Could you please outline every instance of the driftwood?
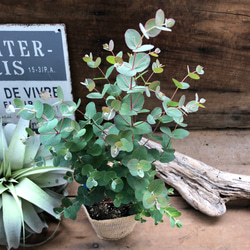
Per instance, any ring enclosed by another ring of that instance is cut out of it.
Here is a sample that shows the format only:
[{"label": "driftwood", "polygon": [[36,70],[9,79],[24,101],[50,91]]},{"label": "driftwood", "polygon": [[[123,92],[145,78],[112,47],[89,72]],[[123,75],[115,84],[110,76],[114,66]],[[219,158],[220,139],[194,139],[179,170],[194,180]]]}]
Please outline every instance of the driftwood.
[{"label": "driftwood", "polygon": [[[169,185],[179,192],[179,193],[191,206],[205,214],[212,216],[220,216],[226,212],[226,207],[225,203],[231,200],[240,199],[250,199],[250,176],[230,173],[221,171],[202,162],[177,152],[175,154],[175,160],[169,163],[162,163],[158,161],[155,163],[157,171],[157,176],[165,181]],[[160,144],[150,141],[145,145],[149,148],[155,148],[160,149]],[[146,141],[143,137],[142,143]]]}]

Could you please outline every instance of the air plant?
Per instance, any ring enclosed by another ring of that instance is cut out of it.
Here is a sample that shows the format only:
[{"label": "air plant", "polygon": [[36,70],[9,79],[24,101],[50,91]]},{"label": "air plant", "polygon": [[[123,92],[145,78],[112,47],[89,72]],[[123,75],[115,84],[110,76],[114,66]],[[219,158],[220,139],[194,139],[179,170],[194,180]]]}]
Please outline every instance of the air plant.
[{"label": "air plant", "polygon": [[4,128],[0,119],[0,245],[4,245],[9,249],[18,247],[21,243],[25,245],[25,235],[32,233],[39,233],[48,226],[42,215],[45,212],[55,217],[57,215],[53,212],[54,207],[60,206],[61,200],[67,192],[63,193],[67,182],[64,178],[65,174],[69,169],[65,167],[54,167],[52,163],[52,159],[46,158],[47,153],[40,144],[39,134],[28,138],[27,131],[32,131],[26,127],[29,127],[29,121],[20,118],[18,124],[7,124]]}]

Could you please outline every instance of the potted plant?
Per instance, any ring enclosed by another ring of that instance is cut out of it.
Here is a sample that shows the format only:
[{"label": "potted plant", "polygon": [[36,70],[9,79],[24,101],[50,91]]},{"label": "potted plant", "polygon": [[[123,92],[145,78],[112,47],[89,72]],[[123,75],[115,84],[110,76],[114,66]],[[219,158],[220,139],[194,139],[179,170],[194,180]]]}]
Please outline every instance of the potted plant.
[{"label": "potted plant", "polygon": [[[146,217],[152,217],[156,224],[163,221],[163,216],[167,215],[170,219],[171,226],[183,227],[178,217],[182,214],[169,205],[169,195],[173,192],[173,188],[167,189],[163,181],[155,177],[155,160],[166,163],[174,160],[174,151],[171,140],[185,138],[190,133],[185,129],[184,116],[197,111],[199,107],[204,107],[205,98],[199,100],[197,93],[195,99],[186,103],[184,94],[176,101],[176,91],[187,89],[190,85],[185,81],[189,78],[198,80],[204,72],[202,67],[198,66],[192,71],[188,71],[181,81],[172,78],[177,90],[170,96],[166,95],[161,91],[160,82],[154,79],[155,75],[162,73],[164,69],[158,58],[160,50],[151,44],[143,44],[143,39],[157,36],[162,31],[170,31],[175,21],[171,18],[166,20],[164,12],[160,9],[156,13],[155,17],[147,21],[145,25],[139,24],[142,35],[134,29],[128,29],[125,33],[125,43],[132,53],[114,52],[114,44],[112,40],[103,46],[110,54],[106,59],[111,65],[104,74],[100,67],[102,58],[98,57],[94,60],[92,53],[82,58],[90,68],[98,69],[101,76],[94,79],[87,79],[82,83],[90,92],[86,97],[92,99],[103,99],[103,106],[100,111],[93,100],[86,105],[85,111],[79,110],[80,100],[76,103],[64,100],[62,89],[58,86],[55,106],[58,106],[63,118],[59,120],[55,118],[55,112],[52,107],[37,100],[35,105],[26,105],[18,99],[15,100],[16,107],[21,109],[20,115],[26,119],[38,119],[41,144],[54,155],[54,165],[72,166],[74,173],[67,173],[68,182],[76,181],[79,185],[77,196],[72,201],[64,197],[63,201],[64,207],[56,210],[59,215],[63,214],[67,218],[75,219],[77,213],[84,204],[90,212],[93,208],[89,208],[95,204],[111,207],[112,211],[116,208],[127,207],[134,220],[144,222]],[[144,139],[158,141],[162,147],[162,153],[155,149],[148,149]],[[69,117],[78,111],[82,116],[82,120],[76,121]],[[51,99],[49,92],[44,92],[40,95],[45,100]],[[146,101],[151,102],[152,106],[150,110],[144,107]],[[162,136],[154,135],[156,131],[162,131]],[[155,100],[159,101],[160,105],[154,106]],[[96,84],[97,80],[101,89],[99,90]],[[98,235],[106,239],[111,237]],[[113,228],[112,233],[117,230]]]},{"label": "potted plant", "polygon": [[69,169],[65,167],[54,167],[51,160],[47,159],[48,153],[40,144],[39,136],[33,136],[28,138],[26,130],[33,135],[35,134],[28,128],[30,121],[20,118],[17,125],[10,123],[3,127],[0,119],[0,245],[4,245],[9,249],[16,248],[21,244],[25,244],[25,240],[26,236],[35,233],[41,233],[42,229],[48,227],[43,216],[45,212],[55,217],[56,215],[52,208],[61,205],[61,200],[64,196],[63,190],[67,182],[64,178],[65,174]]}]

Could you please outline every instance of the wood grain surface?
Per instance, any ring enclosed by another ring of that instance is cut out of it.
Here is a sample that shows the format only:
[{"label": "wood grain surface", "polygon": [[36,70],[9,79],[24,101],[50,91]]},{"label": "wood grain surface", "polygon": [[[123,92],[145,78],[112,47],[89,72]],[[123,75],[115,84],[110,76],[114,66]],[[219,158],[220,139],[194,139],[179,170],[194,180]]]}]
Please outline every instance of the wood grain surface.
[{"label": "wood grain surface", "polygon": [[[87,92],[80,82],[98,75],[95,70],[91,70],[83,63],[82,58],[86,53],[92,52],[94,57],[107,55],[101,45],[113,39],[115,43],[115,51],[128,51],[124,45],[124,32],[129,28],[138,29],[139,22],[143,23],[154,15],[157,9],[162,8],[165,12],[167,17],[175,18],[176,24],[172,32],[163,33],[151,42],[162,50],[161,61],[166,66],[163,74],[159,76],[163,86],[163,90],[170,94],[173,88],[172,77],[181,80],[186,72],[186,64],[193,68],[198,64],[204,66],[205,74],[200,81],[190,81],[191,87],[186,93],[188,99],[192,99],[197,91],[203,97],[207,99],[206,109],[201,111],[197,114],[190,116],[187,120],[191,128],[243,128],[250,127],[250,115],[249,111],[250,97],[249,83],[250,79],[250,48],[249,44],[250,36],[250,2],[246,0],[237,1],[225,0],[220,1],[214,0],[177,0],[173,1],[159,0],[152,1],[148,0],[117,0],[104,1],[100,0],[58,0],[52,1],[46,0],[42,1],[38,0],[31,1],[1,0],[0,5],[0,23],[20,23],[24,24],[43,23],[65,23],[67,32],[73,93],[75,100],[83,97],[82,108],[83,110],[87,102],[86,96]],[[153,106],[148,101],[147,106]],[[104,63],[104,69],[108,64]]]}]

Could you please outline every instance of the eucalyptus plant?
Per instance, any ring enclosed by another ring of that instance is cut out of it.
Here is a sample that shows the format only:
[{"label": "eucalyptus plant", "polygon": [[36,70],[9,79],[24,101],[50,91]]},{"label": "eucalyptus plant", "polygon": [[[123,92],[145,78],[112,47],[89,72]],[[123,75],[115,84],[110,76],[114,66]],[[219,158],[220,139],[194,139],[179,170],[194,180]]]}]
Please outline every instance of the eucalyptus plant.
[{"label": "eucalyptus plant", "polygon": [[26,131],[30,121],[20,118],[17,125],[10,123],[3,127],[0,119],[0,211],[0,245],[4,245],[9,249],[18,247],[21,242],[21,237],[23,237],[23,243],[25,243],[25,235],[32,233],[41,233],[43,228],[48,227],[42,215],[45,211],[55,217],[54,207],[61,206],[61,200],[64,196],[62,192],[67,182],[64,178],[65,174],[70,169],[63,167],[54,167],[52,161],[46,158],[48,154],[40,144],[39,136],[33,136],[28,139]]},{"label": "eucalyptus plant", "polygon": [[[40,93],[43,99],[55,98],[55,105],[51,106],[38,100],[32,105],[26,105],[19,99],[15,99],[15,104],[24,119],[37,119],[41,142],[47,150],[50,150],[54,157],[53,162],[55,166],[71,166],[74,171],[73,175],[69,172],[66,177],[69,182],[76,181],[79,185],[77,196],[72,201],[64,197],[63,201],[64,207],[56,209],[59,215],[63,214],[67,218],[75,219],[82,204],[91,205],[96,202],[102,202],[105,196],[109,197],[113,202],[114,206],[119,207],[130,203],[131,213],[135,214],[135,219],[141,222],[146,221],[144,217],[152,217],[156,224],[163,221],[164,214],[170,218],[171,226],[182,227],[181,223],[177,218],[182,214],[169,205],[169,194],[173,193],[173,188],[167,189],[163,181],[154,177],[156,173],[155,161],[167,163],[174,159],[174,150],[172,146],[172,139],[183,139],[190,133],[185,129],[184,116],[197,111],[199,107],[204,107],[205,98],[199,99],[197,93],[195,99],[186,103],[184,94],[176,101],[176,91],[188,89],[190,85],[187,82],[188,78],[198,80],[204,72],[202,67],[198,65],[193,71],[188,70],[182,80],[172,79],[176,89],[170,97],[162,92],[160,82],[153,78],[164,71],[164,66],[158,60],[160,49],[151,44],[143,44],[143,40],[158,36],[162,31],[170,31],[175,22],[172,18],[166,19],[164,13],[161,9],[156,12],[155,17],[147,21],[145,25],[139,24],[141,33],[133,29],[128,29],[125,33],[125,42],[130,51],[127,55],[121,51],[117,53],[114,52],[114,44],[113,40],[102,46],[110,54],[106,57],[106,61],[111,64],[105,72],[100,67],[101,57],[94,58],[91,53],[82,57],[88,66],[99,71],[100,75],[94,79],[87,78],[82,84],[88,89],[87,99],[103,99],[103,106],[100,111],[94,101],[90,101],[86,106],[85,111],[79,109],[81,101],[75,102],[64,100],[62,88],[58,87],[57,92],[57,98],[53,97],[47,92]],[[162,151],[147,148],[146,143],[142,143],[142,137],[158,141],[162,147]],[[69,117],[78,111],[82,116],[82,120],[76,121]],[[57,119],[55,110],[60,110],[63,119]],[[145,108],[145,102],[151,103],[152,109]],[[160,100],[160,106],[154,106],[155,100]],[[161,130],[161,135],[154,134]],[[97,86],[102,86],[100,91]]]}]

